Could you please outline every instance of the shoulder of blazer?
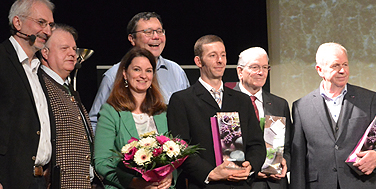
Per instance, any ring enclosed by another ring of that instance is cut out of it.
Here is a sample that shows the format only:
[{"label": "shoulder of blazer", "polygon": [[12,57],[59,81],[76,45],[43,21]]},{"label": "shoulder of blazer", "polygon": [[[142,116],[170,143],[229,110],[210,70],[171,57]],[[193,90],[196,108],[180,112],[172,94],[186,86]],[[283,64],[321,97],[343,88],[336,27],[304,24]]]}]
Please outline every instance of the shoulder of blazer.
[{"label": "shoulder of blazer", "polygon": [[[9,39],[8,39],[1,43],[0,46],[0,55],[1,61],[5,61],[8,59],[15,65],[19,65],[20,69],[22,67],[18,59],[18,57],[16,51],[13,46]],[[4,62],[0,62],[2,63]]]}]

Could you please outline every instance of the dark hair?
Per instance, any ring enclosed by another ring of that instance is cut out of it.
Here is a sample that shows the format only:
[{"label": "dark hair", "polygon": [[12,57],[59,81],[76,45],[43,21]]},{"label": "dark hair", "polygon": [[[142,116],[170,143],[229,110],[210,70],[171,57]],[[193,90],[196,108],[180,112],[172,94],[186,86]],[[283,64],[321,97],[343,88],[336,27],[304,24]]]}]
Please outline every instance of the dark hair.
[{"label": "dark hair", "polygon": [[[146,20],[150,20],[150,18],[157,18],[163,27],[163,25],[161,17],[157,13],[153,12],[142,12],[137,14],[129,21],[129,22],[127,26],[127,32],[128,34],[132,34],[136,31],[137,25],[140,19]],[[135,37],[135,35],[132,36]]]},{"label": "dark hair", "polygon": [[199,56],[201,58],[203,51],[202,47],[205,43],[206,44],[217,42],[220,42],[224,44],[223,40],[219,37],[215,35],[206,35],[201,37],[196,41],[196,42],[194,46],[194,56]]},{"label": "dark hair", "polygon": [[135,99],[131,92],[129,88],[124,86],[124,81],[123,70],[127,70],[132,61],[136,57],[146,57],[152,65],[153,69],[153,77],[151,87],[147,91],[146,97],[142,103],[140,108],[143,113],[147,113],[149,115],[154,115],[159,114],[166,111],[167,107],[164,101],[163,97],[160,92],[158,83],[156,75],[156,62],[155,58],[151,52],[145,49],[137,47],[133,47],[122,59],[118,70],[116,76],[113,88],[107,101],[107,103],[114,107],[118,111],[132,111],[136,109]]}]

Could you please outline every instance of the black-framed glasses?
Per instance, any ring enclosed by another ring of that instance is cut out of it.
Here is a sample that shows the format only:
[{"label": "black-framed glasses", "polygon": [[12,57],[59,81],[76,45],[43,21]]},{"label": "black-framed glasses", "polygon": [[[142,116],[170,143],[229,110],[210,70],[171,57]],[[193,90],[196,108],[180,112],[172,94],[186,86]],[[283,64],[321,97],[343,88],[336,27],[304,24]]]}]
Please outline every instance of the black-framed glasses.
[{"label": "black-framed glasses", "polygon": [[152,37],[154,34],[154,32],[157,33],[158,36],[161,37],[165,35],[165,29],[159,29],[155,30],[148,28],[150,29],[146,29],[133,32],[133,34],[139,32],[140,32],[144,33],[146,37]]},{"label": "black-framed glasses", "polygon": [[44,19],[40,18],[41,19],[35,19],[31,17],[27,16],[20,16],[28,19],[29,19],[33,21],[39,25],[39,26],[43,28],[47,27],[47,25],[49,25],[51,29],[54,29],[56,25],[54,22],[48,22]]},{"label": "black-framed glasses", "polygon": [[268,65],[262,66],[255,64],[256,65],[252,65],[248,66],[249,69],[254,72],[257,72],[262,71],[260,70],[267,72],[265,71],[270,71],[271,67]]}]

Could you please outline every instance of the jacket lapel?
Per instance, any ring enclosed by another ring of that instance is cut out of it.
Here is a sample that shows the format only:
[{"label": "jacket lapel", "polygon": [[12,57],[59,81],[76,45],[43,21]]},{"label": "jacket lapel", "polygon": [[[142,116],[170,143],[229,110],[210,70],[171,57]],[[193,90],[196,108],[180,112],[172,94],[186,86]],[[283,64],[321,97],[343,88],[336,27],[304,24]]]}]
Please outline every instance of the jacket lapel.
[{"label": "jacket lapel", "polygon": [[135,124],[132,114],[130,111],[120,111],[119,114],[121,118],[121,122],[120,126],[125,128],[131,137],[133,137],[139,139],[139,137]]},{"label": "jacket lapel", "polygon": [[[139,137],[137,129],[135,125],[135,124],[132,113],[128,111],[122,111],[120,112],[119,112],[121,119],[121,127],[123,127],[126,129],[130,136],[135,138],[139,139]],[[167,128],[166,113],[164,112],[158,115],[154,115],[153,117],[159,134],[163,134],[167,132],[168,130]]]},{"label": "jacket lapel", "polygon": [[264,116],[267,115],[276,115],[272,112],[273,110],[273,104],[268,93],[267,92],[263,90],[262,93],[264,114]]},{"label": "jacket lapel", "polygon": [[[214,99],[211,95],[206,89],[198,80],[193,86],[193,89],[196,96],[211,106],[217,109],[220,109],[218,105]],[[223,96],[222,102],[222,106],[224,106],[224,98]]]},{"label": "jacket lapel", "polygon": [[[12,63],[16,70],[24,85],[24,86],[28,93],[30,97],[33,101],[34,103],[34,98],[32,92],[28,79],[22,65],[19,61],[16,51],[15,51],[13,46],[9,40],[7,40],[4,44],[6,50],[9,55],[10,62]],[[34,107],[36,111],[36,107],[34,105]]]},{"label": "jacket lapel", "polygon": [[338,135],[337,139],[339,139],[340,138],[342,133],[346,128],[349,124],[349,118],[353,110],[355,99],[356,101],[356,97],[352,90],[350,85],[348,85],[347,94],[344,96],[343,103],[341,110],[342,111],[344,111],[342,115],[341,117],[340,115],[340,120],[338,120],[339,126]]},{"label": "jacket lapel", "polygon": [[325,128],[328,133],[328,134],[333,141],[335,141],[335,140],[331,126],[331,123],[329,123],[329,118],[328,120],[327,114],[325,110],[326,108],[324,103],[325,103],[323,99],[319,93],[320,89],[316,89],[312,97],[312,105],[313,105],[318,116],[322,124],[321,125]]},{"label": "jacket lapel", "polygon": [[167,127],[166,114],[165,112],[162,113],[158,115],[155,115],[153,116],[154,120],[155,123],[159,134],[163,134],[167,132],[168,131]]}]

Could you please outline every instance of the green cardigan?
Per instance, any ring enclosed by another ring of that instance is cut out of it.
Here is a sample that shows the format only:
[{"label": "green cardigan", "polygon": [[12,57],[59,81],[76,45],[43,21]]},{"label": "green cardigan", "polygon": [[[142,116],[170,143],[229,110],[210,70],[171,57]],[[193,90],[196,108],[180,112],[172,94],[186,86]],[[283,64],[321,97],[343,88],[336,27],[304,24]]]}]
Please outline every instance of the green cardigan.
[{"label": "green cardigan", "polygon": [[[118,112],[110,105],[106,103],[101,107],[95,136],[94,149],[94,155],[95,169],[104,179],[105,188],[124,188],[129,185],[135,175],[125,171],[119,171],[117,167],[120,160],[110,149],[120,152],[122,147],[126,144],[131,137],[139,138],[133,117],[131,112],[125,111]],[[166,114],[165,112],[158,115],[153,116],[159,134],[164,133],[168,131]]]}]

